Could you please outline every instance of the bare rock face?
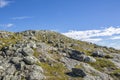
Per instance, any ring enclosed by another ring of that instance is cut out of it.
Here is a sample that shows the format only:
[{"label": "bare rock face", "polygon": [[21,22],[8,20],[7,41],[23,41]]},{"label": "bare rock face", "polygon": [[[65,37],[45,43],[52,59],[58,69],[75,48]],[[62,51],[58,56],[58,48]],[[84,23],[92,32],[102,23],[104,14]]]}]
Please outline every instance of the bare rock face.
[{"label": "bare rock face", "polygon": [[94,44],[76,40],[74,40],[56,32],[43,30],[41,31],[37,31],[30,30],[26,31],[20,32],[13,33],[15,32],[10,32],[0,31],[0,80],[120,80],[120,54],[120,50],[116,50],[116,49],[99,46]]}]

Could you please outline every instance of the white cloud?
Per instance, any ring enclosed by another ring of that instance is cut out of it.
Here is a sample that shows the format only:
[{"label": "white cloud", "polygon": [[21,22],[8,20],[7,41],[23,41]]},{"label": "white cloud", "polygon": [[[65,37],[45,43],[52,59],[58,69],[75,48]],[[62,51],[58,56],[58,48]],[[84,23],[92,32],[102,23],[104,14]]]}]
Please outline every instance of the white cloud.
[{"label": "white cloud", "polygon": [[97,37],[110,36],[117,34],[120,34],[120,27],[114,28],[115,27],[110,27],[105,29],[99,30],[93,30],[79,31],[70,31],[66,33],[62,33],[65,35],[72,38],[77,39],[84,39],[93,37]]},{"label": "white cloud", "polygon": [[0,24],[0,27],[9,28],[14,26],[14,24],[10,23],[6,24]]},{"label": "white cloud", "polygon": [[11,27],[15,25],[11,23],[10,23],[5,25],[7,26],[5,27]]},{"label": "white cloud", "polygon": [[82,41],[92,42],[94,43],[104,40],[101,38],[87,38],[89,39],[85,38],[87,39],[82,39]]},{"label": "white cloud", "polygon": [[0,8],[2,8],[10,4],[8,3],[11,3],[11,1],[5,0],[0,0]]},{"label": "white cloud", "polygon": [[32,18],[33,17],[26,16],[23,16],[19,17],[14,17],[10,19],[16,20],[20,20]]},{"label": "white cloud", "polygon": [[101,37],[108,36],[112,36],[116,34],[120,34],[120,27],[114,28],[116,27],[108,27],[110,28],[106,28],[101,30],[93,30],[79,31],[70,31],[66,33],[62,33],[65,35],[72,38],[81,40],[82,39],[86,39],[94,37]]},{"label": "white cloud", "polygon": [[[95,43],[100,45],[109,46],[116,48],[118,48],[119,47],[120,50],[120,47],[120,46],[118,46],[116,47],[117,46],[113,44],[119,44],[118,41],[113,41],[115,40],[119,40],[120,38],[120,27],[110,27],[106,28],[98,30],[92,30],[78,31],[70,31],[62,34],[65,35],[74,39],[85,41]],[[119,36],[116,36],[117,35]]]},{"label": "white cloud", "polygon": [[109,39],[116,40],[120,40],[120,36],[114,36]]}]

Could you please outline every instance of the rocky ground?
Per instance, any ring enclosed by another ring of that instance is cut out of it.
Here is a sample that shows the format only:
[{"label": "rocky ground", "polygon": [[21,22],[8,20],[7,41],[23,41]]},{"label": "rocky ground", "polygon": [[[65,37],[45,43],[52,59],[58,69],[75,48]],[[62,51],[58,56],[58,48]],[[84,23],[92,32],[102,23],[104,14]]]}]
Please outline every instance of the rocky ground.
[{"label": "rocky ground", "polygon": [[46,30],[40,31],[34,31],[30,30],[28,31],[19,32],[13,33],[15,32],[0,31],[0,80],[120,80],[120,50],[117,50],[113,48],[108,48],[104,46],[99,46],[95,44],[85,42],[72,39],[65,36],[61,34],[51,31],[44,31]]}]

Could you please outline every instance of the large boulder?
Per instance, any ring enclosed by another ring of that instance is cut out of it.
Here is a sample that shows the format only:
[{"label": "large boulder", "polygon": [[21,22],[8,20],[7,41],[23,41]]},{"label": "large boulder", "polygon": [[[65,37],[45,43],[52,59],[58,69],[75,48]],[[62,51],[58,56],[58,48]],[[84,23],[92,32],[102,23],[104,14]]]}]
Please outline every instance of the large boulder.
[{"label": "large boulder", "polygon": [[24,56],[32,56],[34,54],[34,50],[29,47],[24,47],[26,48],[23,48],[22,52]]},{"label": "large boulder", "polygon": [[86,75],[86,73],[81,69],[76,68],[72,68],[72,71],[73,75],[80,77],[85,77]]},{"label": "large boulder", "polygon": [[33,65],[31,69],[31,73],[30,71],[28,78],[30,80],[44,80],[45,78],[45,76],[43,74],[44,71],[43,71],[42,67],[41,67],[37,65]]},{"label": "large boulder", "polygon": [[104,52],[100,51],[94,51],[92,54],[92,56],[97,57],[105,57],[106,55]]},{"label": "large boulder", "polygon": [[96,62],[96,59],[90,56],[86,56],[84,60],[84,62]]},{"label": "large boulder", "polygon": [[24,62],[29,65],[31,65],[37,62],[38,60],[36,57],[32,56],[27,56],[23,58]]},{"label": "large boulder", "polygon": [[15,66],[12,65],[8,67],[6,71],[6,75],[7,74],[13,75],[16,70]]},{"label": "large boulder", "polygon": [[28,80],[44,80],[45,76],[41,73],[37,71],[33,71],[29,73],[29,75]]},{"label": "large boulder", "polygon": [[96,62],[96,59],[90,56],[87,56],[83,53],[79,54],[81,53],[77,54],[79,53],[74,53],[73,55],[73,52],[70,56],[71,58],[79,61],[88,62]]},{"label": "large boulder", "polygon": [[71,50],[73,51],[69,52],[70,58],[80,61],[83,61],[85,57],[84,53],[82,52],[77,51],[75,50]]},{"label": "large boulder", "polygon": [[19,57],[11,57],[13,58],[9,61],[14,64],[19,64],[19,62],[23,59]]},{"label": "large boulder", "polygon": [[35,42],[31,41],[31,42],[27,44],[27,47],[34,48],[36,48],[37,47]]}]

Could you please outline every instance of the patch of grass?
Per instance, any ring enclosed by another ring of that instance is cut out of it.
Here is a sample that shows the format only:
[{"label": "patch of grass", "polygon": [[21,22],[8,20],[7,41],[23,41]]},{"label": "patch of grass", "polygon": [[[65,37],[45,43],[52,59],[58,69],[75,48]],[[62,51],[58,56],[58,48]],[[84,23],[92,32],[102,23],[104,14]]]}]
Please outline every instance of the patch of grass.
[{"label": "patch of grass", "polygon": [[92,52],[92,51],[85,50],[84,52],[87,56],[91,56]]},{"label": "patch of grass", "polygon": [[120,69],[116,69],[118,70],[113,70],[110,74],[115,80],[119,80],[120,78]]},{"label": "patch of grass", "polygon": [[109,74],[118,76],[119,75],[120,77],[120,69],[116,69],[118,70],[114,70]]},{"label": "patch of grass", "polygon": [[2,44],[0,44],[0,49],[3,47],[8,46],[12,44],[17,44],[15,43],[21,41],[22,37],[21,35],[12,34],[12,35],[6,38],[0,38],[0,42],[1,40]]},{"label": "patch of grass", "polygon": [[40,53],[38,53],[36,49],[33,49],[34,51],[33,57],[34,55],[37,59],[38,58]]},{"label": "patch of grass", "polygon": [[41,63],[37,62],[37,65],[41,66],[45,71],[45,75],[47,76],[47,80],[57,80],[55,79],[60,80],[68,80],[68,76],[64,74],[66,73],[65,72],[66,68],[62,65],[64,64],[58,63],[54,63],[51,65],[50,65],[47,63]]},{"label": "patch of grass", "polygon": [[104,71],[104,68],[111,69],[111,70],[115,70],[116,68],[116,66],[114,65],[115,64],[110,61],[106,59],[102,58],[101,59],[97,58],[96,57],[96,62],[92,63],[88,63],[96,69],[100,71]]},{"label": "patch of grass", "polygon": [[108,54],[104,56],[106,57],[104,58],[110,59],[114,57]]},{"label": "patch of grass", "polygon": [[83,67],[80,63],[79,65],[75,65],[75,68],[81,68],[82,70]]}]

